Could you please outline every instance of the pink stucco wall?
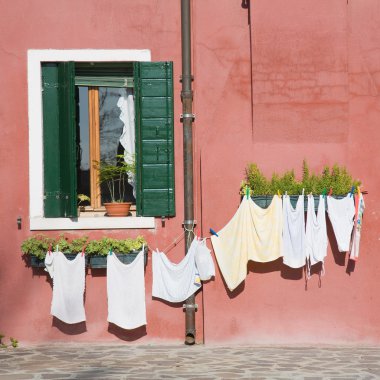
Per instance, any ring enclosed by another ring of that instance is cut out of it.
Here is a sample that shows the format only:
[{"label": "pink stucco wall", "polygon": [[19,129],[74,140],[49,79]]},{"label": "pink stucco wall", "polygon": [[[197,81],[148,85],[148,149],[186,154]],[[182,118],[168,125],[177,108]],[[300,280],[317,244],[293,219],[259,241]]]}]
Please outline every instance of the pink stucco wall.
[{"label": "pink stucco wall", "polygon": [[[368,191],[360,259],[351,275],[347,274],[343,255],[329,249],[325,276],[319,289],[317,275],[313,276],[305,292],[303,278],[278,263],[260,265],[252,263],[245,283],[233,293],[227,292],[218,269],[216,279],[206,284],[196,299],[200,309],[197,315],[198,340],[207,342],[291,343],[302,342],[312,343],[321,342],[380,343],[380,298],[377,294],[377,276],[380,265],[379,250],[379,207],[375,201],[380,183],[377,171],[380,161],[376,151],[380,145],[380,75],[380,6],[377,0],[288,0],[251,0],[251,25],[248,24],[248,10],[241,7],[241,1],[210,0],[192,2],[192,19],[195,127],[195,210],[199,233],[206,236],[210,226],[217,230],[228,222],[239,205],[238,189],[247,162],[257,162],[267,175],[294,167],[299,175],[302,160],[306,158],[313,170],[321,170],[324,165],[338,163],[346,166],[355,177],[360,178]],[[175,72],[175,115],[181,114],[179,74],[181,69],[180,44],[180,2],[175,0],[105,1],[80,0],[75,2],[37,0],[29,1],[15,0],[11,3],[0,0],[1,18],[0,125],[2,191],[0,195],[1,242],[0,251],[0,331],[23,342],[39,342],[52,340],[153,342],[161,340],[184,341],[184,315],[182,309],[151,299],[151,257],[146,272],[148,324],[146,329],[130,333],[109,327],[106,321],[106,299],[105,276],[88,273],[86,279],[86,324],[73,329],[52,321],[50,314],[51,288],[43,272],[35,273],[21,261],[19,248],[22,240],[31,234],[28,224],[28,141],[26,57],[28,49],[68,48],[151,49],[153,60],[173,60]],[[175,123],[177,217],[168,221],[163,229],[159,220],[155,230],[105,232],[116,237],[145,235],[151,247],[165,248],[182,232],[183,210],[182,138],[181,125],[177,116]],[[179,261],[185,252],[182,242],[168,253],[172,261]],[[86,234],[94,237],[102,235],[104,231],[70,233],[75,236]],[[23,218],[23,230],[17,230],[16,216]]]}]

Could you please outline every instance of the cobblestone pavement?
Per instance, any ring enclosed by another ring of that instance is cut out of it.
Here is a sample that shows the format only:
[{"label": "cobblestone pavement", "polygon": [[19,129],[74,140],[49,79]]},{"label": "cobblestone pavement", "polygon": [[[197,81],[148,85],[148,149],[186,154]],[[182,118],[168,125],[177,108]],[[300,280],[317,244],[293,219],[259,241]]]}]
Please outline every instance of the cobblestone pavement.
[{"label": "cobblestone pavement", "polygon": [[154,379],[304,379],[312,380],[325,379],[380,379],[380,347],[323,347],[237,346],[229,347],[223,346],[146,345],[142,346],[98,344],[58,344],[4,349],[0,350],[0,380],[9,379]]}]

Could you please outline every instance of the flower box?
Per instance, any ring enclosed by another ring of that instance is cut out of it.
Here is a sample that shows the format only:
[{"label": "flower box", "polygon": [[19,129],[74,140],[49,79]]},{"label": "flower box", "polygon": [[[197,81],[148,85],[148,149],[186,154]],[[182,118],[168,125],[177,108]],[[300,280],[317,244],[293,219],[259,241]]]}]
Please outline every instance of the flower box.
[{"label": "flower box", "polygon": [[[32,255],[29,256],[30,260],[29,263],[31,267],[44,268],[45,268],[45,265],[44,260]],[[73,260],[76,256],[78,254],[74,254],[70,253],[71,254],[65,254],[66,258],[69,260]],[[87,262],[87,256],[86,258],[86,264]]]},{"label": "flower box", "polygon": [[[256,196],[251,196],[251,199],[259,206],[264,209],[268,207],[272,201],[273,195],[260,195]],[[295,209],[299,195],[289,195],[291,204]],[[319,202],[319,195],[314,195],[315,212],[316,211],[318,210]],[[304,202],[304,210],[307,211],[307,196],[305,193]],[[345,197],[347,195],[333,195],[332,197],[336,199],[341,199]],[[327,200],[325,197],[325,208],[327,211]]]},{"label": "flower box", "polygon": [[[107,266],[107,255],[93,255],[89,256],[89,267],[92,268],[97,269],[106,268]],[[115,253],[120,261],[125,264],[128,264],[132,263],[137,256],[140,251],[141,250],[136,250],[138,251],[133,251],[126,254],[122,253]],[[147,263],[148,251],[148,247],[145,247],[144,252],[144,264],[146,267]]]}]

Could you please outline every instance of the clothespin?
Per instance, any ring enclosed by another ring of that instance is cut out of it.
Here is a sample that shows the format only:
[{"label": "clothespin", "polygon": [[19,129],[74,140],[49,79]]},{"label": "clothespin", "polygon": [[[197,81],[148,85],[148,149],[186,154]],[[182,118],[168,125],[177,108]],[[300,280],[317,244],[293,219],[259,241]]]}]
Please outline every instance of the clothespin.
[{"label": "clothespin", "polygon": [[302,191],[302,195],[304,195],[305,189],[303,187]]},{"label": "clothespin", "polygon": [[360,188],[361,187],[357,186],[357,192],[360,197],[361,192]]},{"label": "clothespin", "polygon": [[211,234],[216,236],[219,237],[219,235],[211,228],[210,227],[210,232]]},{"label": "clothespin", "polygon": [[59,247],[57,243],[56,248],[56,252],[58,252],[59,251]]},{"label": "clothespin", "polygon": [[279,189],[278,190],[277,196],[278,195],[280,197],[281,197],[281,193]]},{"label": "clothespin", "polygon": [[331,196],[333,192],[333,190],[331,186],[328,194],[330,196]]},{"label": "clothespin", "polygon": [[85,244],[82,249],[82,256],[84,256],[86,247],[86,244]]},{"label": "clothespin", "polygon": [[325,187],[322,192],[323,197],[326,198],[326,193],[327,191]]},{"label": "clothespin", "polygon": [[350,196],[351,198],[353,194],[355,189],[355,186],[352,186],[350,194]]},{"label": "clothespin", "polygon": [[250,189],[247,185],[246,188],[246,195],[247,199],[249,199],[250,193]]},{"label": "clothespin", "polygon": [[285,195],[286,197],[288,195],[286,190]]},{"label": "clothespin", "polygon": [[113,254],[112,247],[110,247],[109,254],[112,255]]},{"label": "clothespin", "polygon": [[52,244],[50,243],[48,250],[48,254],[51,255]]}]

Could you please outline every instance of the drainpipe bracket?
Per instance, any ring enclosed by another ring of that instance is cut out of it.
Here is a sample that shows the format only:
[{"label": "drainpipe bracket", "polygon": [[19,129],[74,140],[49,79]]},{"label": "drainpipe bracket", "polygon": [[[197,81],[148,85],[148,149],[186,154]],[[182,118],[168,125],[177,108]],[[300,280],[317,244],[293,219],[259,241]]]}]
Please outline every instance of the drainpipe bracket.
[{"label": "drainpipe bracket", "polygon": [[182,224],[183,229],[186,226],[191,225],[189,226],[194,226],[194,228],[197,224],[197,220],[184,220]]},{"label": "drainpipe bracket", "polygon": [[194,309],[196,312],[198,309],[198,304],[183,304],[183,308],[186,312],[187,309]]},{"label": "drainpipe bracket", "polygon": [[190,113],[186,113],[184,114],[180,114],[180,120],[183,121],[184,119],[191,118],[192,120],[193,121],[194,121],[196,116],[194,115],[196,114]]},{"label": "drainpipe bracket", "polygon": [[180,82],[183,82],[183,79],[191,79],[191,81],[194,81],[194,76],[192,75],[180,75]]}]

